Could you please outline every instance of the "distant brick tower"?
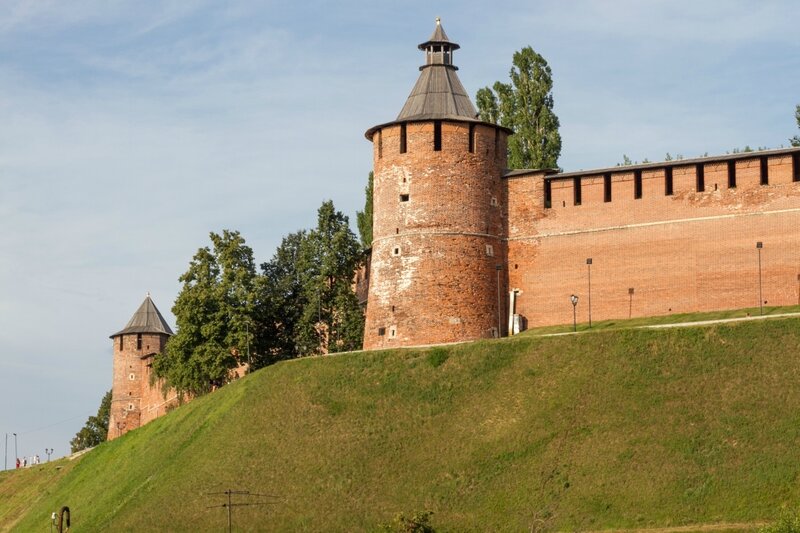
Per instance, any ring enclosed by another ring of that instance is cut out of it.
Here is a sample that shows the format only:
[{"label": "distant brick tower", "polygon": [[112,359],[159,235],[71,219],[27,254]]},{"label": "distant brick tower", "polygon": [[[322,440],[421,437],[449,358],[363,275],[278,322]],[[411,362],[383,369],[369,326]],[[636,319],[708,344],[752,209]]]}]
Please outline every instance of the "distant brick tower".
[{"label": "distant brick tower", "polygon": [[506,281],[504,226],[505,192],[501,177],[507,164],[506,141],[510,130],[478,120],[476,110],[457,76],[452,54],[460,45],[450,41],[437,18],[433,35],[418,47],[426,55],[418,80],[396,120],[370,128],[365,135],[374,145],[374,225],[364,347],[368,349],[478,339],[502,334],[507,317],[503,315]]},{"label": "distant brick tower", "polygon": [[130,430],[135,429],[162,414],[167,403],[161,395],[161,387],[157,384],[151,386],[149,382],[153,357],[162,351],[173,332],[154,304],[149,294],[124,328],[110,337],[113,341],[113,381],[108,440],[118,437]]}]

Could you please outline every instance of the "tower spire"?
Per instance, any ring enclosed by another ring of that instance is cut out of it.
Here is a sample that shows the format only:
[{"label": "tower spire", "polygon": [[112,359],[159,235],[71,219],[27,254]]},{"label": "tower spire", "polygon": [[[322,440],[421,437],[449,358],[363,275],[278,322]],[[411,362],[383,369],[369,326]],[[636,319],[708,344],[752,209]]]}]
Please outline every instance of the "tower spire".
[{"label": "tower spire", "polygon": [[421,73],[404,106],[397,117],[396,121],[440,119],[476,120],[477,112],[456,73],[457,68],[453,63],[453,51],[459,49],[459,45],[449,39],[441,24],[441,20],[437,16],[435,29],[428,40],[417,46],[425,53],[425,64],[419,68]]}]

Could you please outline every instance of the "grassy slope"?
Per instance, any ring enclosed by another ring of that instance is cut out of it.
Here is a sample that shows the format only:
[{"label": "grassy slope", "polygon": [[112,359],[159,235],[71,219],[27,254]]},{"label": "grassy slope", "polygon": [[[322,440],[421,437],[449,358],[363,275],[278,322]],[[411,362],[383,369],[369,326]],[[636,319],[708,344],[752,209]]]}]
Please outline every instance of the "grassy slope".
[{"label": "grassy slope", "polygon": [[[775,517],[781,505],[800,500],[800,356],[800,318],[660,331],[631,330],[549,338],[520,338],[414,351],[375,352],[289,362],[267,368],[85,455],[22,519],[20,530],[46,529],[50,512],[65,504],[72,508],[73,531],[116,530],[220,530],[225,526],[224,509],[206,509],[224,500],[206,493],[232,488],[282,496],[277,506],[236,508],[233,526],[270,530],[370,530],[399,511],[433,510],[433,522],[440,530],[527,530],[534,521],[552,529],[662,526],[716,521],[748,521]],[[0,525],[8,523],[11,515],[0,505]],[[14,474],[0,479],[0,491],[15,480]]]},{"label": "grassy slope", "polygon": [[75,465],[77,461],[61,460],[23,469],[0,472],[0,532],[14,527],[16,520],[23,516],[27,510],[44,497],[48,495],[59,482]]}]

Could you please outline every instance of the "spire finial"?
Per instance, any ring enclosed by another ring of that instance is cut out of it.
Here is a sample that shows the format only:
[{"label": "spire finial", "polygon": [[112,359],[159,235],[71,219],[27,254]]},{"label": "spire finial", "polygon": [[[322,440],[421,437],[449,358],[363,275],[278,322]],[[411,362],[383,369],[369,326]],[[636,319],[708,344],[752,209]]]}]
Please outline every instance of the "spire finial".
[{"label": "spire finial", "polygon": [[150,291],[147,291],[146,293],[146,297],[149,298],[150,298],[151,294],[150,295]]},{"label": "spire finial", "polygon": [[441,21],[440,17],[437,16],[435,19],[436,25],[439,26],[441,25]]}]

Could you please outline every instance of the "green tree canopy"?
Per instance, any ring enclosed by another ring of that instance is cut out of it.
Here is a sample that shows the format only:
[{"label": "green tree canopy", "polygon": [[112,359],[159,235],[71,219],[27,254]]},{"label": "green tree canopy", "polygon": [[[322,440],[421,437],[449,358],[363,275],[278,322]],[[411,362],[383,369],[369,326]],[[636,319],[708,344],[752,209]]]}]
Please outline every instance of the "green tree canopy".
[{"label": "green tree canopy", "polygon": [[245,362],[254,337],[255,268],[252,250],[238,232],[225,230],[222,234],[210,233],[213,248],[200,248],[191,261],[188,270],[178,279],[184,284],[172,309],[176,319],[178,331],[169,341],[164,353],[154,359],[154,377],[164,378],[165,390],[174,389],[180,394],[201,395],[228,381],[234,368],[241,362]]},{"label": "green tree canopy", "polygon": [[301,250],[308,234],[304,231],[299,231],[284,237],[271,260],[261,265],[261,272],[256,281],[256,344],[259,348],[259,367],[275,361],[300,355],[296,341],[297,328],[304,307],[307,303],[303,289],[303,276],[298,268]]},{"label": "green tree canopy", "polygon": [[370,248],[372,244],[373,234],[373,188],[374,174],[371,170],[368,177],[368,183],[365,189],[365,206],[363,211],[357,211],[357,226],[359,231],[361,243],[364,249]]},{"label": "green tree canopy", "polygon": [[514,130],[515,134],[510,137],[508,143],[508,168],[557,168],[562,143],[559,131],[560,123],[553,110],[554,104],[552,93],[553,84],[551,70],[545,59],[530,47],[526,47],[514,54],[510,74],[510,83],[496,82],[492,88],[486,87],[479,90],[476,97],[480,120],[495,123]]},{"label": "green tree canopy", "polygon": [[[796,147],[800,146],[800,135],[796,135],[790,139],[791,145]],[[800,130],[800,105],[796,106],[795,116],[798,127]]]},{"label": "green tree canopy", "polygon": [[70,442],[71,450],[72,454],[84,449],[93,447],[107,440],[112,392],[110,389],[102,398],[97,414],[88,418],[86,423]]},{"label": "green tree canopy", "polygon": [[317,227],[309,232],[301,245],[298,260],[298,269],[302,286],[304,305],[296,330],[296,344],[302,354],[327,353],[359,349],[362,343],[364,318],[352,286],[354,274],[362,259],[361,249],[355,236],[350,229],[348,217],[336,210],[332,201],[325,201],[319,209]]}]

